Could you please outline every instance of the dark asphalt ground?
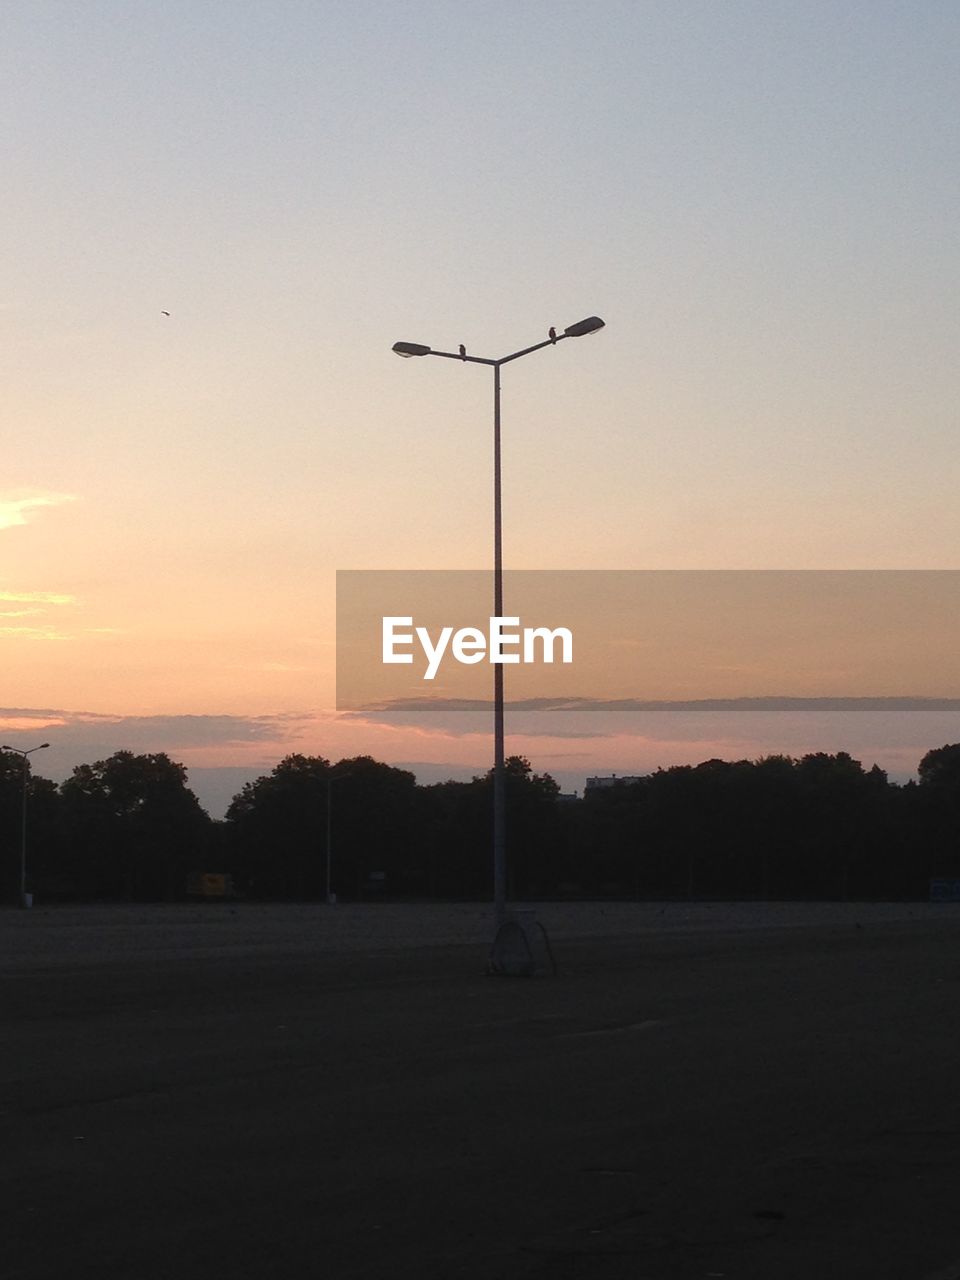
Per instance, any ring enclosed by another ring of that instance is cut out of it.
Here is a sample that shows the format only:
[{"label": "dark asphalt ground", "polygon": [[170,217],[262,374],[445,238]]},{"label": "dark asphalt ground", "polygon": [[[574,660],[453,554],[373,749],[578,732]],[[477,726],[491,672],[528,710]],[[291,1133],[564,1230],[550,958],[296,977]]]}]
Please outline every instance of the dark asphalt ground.
[{"label": "dark asphalt ground", "polygon": [[485,952],[474,945],[359,953],[148,954],[83,964],[45,960],[4,975],[0,1110],[3,1168],[0,1273],[6,1280],[100,1276],[157,1280],[260,1277],[680,1280],[721,1276],[748,1280],[954,1280],[960,1269],[960,907],[957,920],[562,940],[556,947],[562,975],[525,980],[484,977]]}]

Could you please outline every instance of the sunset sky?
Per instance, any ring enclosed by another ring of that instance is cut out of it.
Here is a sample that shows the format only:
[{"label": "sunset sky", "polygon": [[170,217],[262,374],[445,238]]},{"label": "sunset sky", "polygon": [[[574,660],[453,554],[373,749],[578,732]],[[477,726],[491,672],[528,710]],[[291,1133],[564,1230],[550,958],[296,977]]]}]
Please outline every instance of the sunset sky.
[{"label": "sunset sky", "polygon": [[[491,381],[489,369],[434,359],[399,361],[390,350],[398,338],[496,358],[592,313],[605,318],[605,332],[536,353],[503,370],[505,562],[514,569],[957,569],[960,541],[958,197],[960,8],[946,0],[730,0],[479,3],[294,0],[8,0],[0,10],[4,152],[0,529],[0,737],[23,748],[50,740],[36,768],[51,778],[119,749],[170,752],[215,815],[241,783],[295,750],[336,757],[364,752],[415,768],[424,781],[488,768],[489,725],[426,725],[335,710],[335,574],[338,569],[485,569],[491,562]],[[595,719],[550,732],[519,720],[507,744],[574,790],[593,772],[636,773],[680,761],[841,748],[907,777],[926,748],[960,739],[960,713],[916,712]]]}]

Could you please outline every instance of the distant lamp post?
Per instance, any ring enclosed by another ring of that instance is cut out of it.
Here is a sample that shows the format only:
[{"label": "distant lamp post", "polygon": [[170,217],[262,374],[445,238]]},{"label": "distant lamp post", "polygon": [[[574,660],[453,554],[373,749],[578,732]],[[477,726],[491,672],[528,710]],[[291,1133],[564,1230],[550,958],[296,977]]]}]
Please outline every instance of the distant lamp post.
[{"label": "distant lamp post", "polygon": [[[463,345],[457,353],[433,350],[430,346],[408,342],[396,342],[392,349],[399,356],[407,358],[431,355],[490,366],[494,372],[494,616],[503,617],[502,565],[501,452],[501,366],[570,337],[582,337],[604,328],[604,321],[594,315],[567,327],[559,334],[552,327],[546,340],[498,359],[483,358],[469,355]],[[506,918],[506,863],[503,664],[494,663],[494,803],[493,824],[494,898],[496,922],[498,930]]]},{"label": "distant lamp post", "polygon": [[326,782],[326,836],[325,859],[325,900],[328,905],[336,905],[336,896],[332,891],[331,879],[332,871],[332,825],[333,783],[344,777],[350,776],[352,770],[333,770],[327,773]]},{"label": "distant lamp post", "polygon": [[19,894],[20,905],[25,908],[32,906],[32,895],[27,895],[26,890],[27,809],[28,777],[28,766],[29,756],[35,752],[49,747],[50,743],[43,743],[36,747],[24,750],[7,745],[0,745],[0,749],[22,756],[22,782],[21,827]]}]

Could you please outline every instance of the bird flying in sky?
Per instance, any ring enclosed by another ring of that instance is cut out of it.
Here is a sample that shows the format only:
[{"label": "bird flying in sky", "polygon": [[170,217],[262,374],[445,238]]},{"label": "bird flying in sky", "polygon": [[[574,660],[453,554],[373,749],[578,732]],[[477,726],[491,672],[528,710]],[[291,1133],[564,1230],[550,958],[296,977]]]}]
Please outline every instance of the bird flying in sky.
[{"label": "bird flying in sky", "polygon": [[161,310],[161,314],[168,317],[170,316],[170,312],[165,310]]}]

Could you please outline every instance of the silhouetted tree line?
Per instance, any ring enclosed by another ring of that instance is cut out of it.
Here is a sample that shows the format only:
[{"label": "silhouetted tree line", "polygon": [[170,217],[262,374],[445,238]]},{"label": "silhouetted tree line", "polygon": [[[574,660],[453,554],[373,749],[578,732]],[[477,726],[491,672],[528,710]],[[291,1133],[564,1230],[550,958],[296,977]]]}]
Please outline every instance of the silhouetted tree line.
[{"label": "silhouetted tree line", "polygon": [[[509,895],[518,899],[575,896],[642,898],[926,898],[931,877],[960,878],[960,743],[927,752],[918,768],[919,781],[897,786],[876,766],[868,770],[844,752],[728,762],[717,759],[659,770],[633,782],[588,790],[581,800],[562,796],[555,781],[518,756],[507,761]],[[187,784],[187,770],[165,755],[122,751],[92,765],[79,765],[61,786],[28,772],[28,887],[42,900],[177,900],[185,897],[191,872],[228,873],[238,894],[247,898],[315,900],[325,896],[329,847],[331,888],[341,899],[491,897],[492,774],[419,787],[412,773],[363,756],[332,762],[320,756],[291,755],[236,794],[223,821],[211,820]],[[0,751],[0,895],[14,902],[20,873],[22,757]]]}]

